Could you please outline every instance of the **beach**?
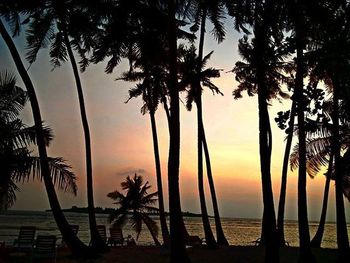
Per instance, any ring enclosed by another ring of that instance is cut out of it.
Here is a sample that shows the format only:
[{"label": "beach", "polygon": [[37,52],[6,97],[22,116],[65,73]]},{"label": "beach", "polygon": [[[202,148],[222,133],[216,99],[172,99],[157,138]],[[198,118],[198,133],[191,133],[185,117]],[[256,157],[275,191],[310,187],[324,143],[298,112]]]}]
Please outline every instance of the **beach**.
[{"label": "beach", "polygon": [[[76,263],[80,262],[99,263],[109,263],[111,262],[126,263],[140,262],[145,263],[165,263],[169,262],[169,251],[151,246],[137,246],[139,247],[125,248],[111,248],[108,252],[93,259],[83,259],[85,260],[71,258],[69,251],[66,249],[62,249],[58,250],[56,262],[59,263]],[[190,258],[193,263],[209,263],[213,262],[228,263],[248,263],[252,262],[257,263],[264,262],[264,248],[252,246],[231,246],[226,248],[222,248],[215,250],[209,250],[205,248],[188,248],[187,250]],[[318,263],[329,263],[336,262],[337,251],[333,249],[313,249],[313,251]],[[280,263],[293,263],[298,261],[298,248],[294,247],[286,247],[280,249]],[[30,255],[19,257],[12,257],[10,251],[9,254],[2,263],[21,263],[30,262]]]}]

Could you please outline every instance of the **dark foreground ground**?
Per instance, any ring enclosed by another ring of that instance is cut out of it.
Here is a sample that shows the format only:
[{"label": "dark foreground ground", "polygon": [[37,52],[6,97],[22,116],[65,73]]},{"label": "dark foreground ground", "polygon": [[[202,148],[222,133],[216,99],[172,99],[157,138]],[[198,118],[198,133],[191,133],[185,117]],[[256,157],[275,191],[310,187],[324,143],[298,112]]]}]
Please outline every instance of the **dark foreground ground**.
[{"label": "dark foreground ground", "polygon": [[[78,262],[93,263],[165,263],[169,262],[169,255],[167,251],[161,250],[154,247],[136,247],[132,248],[111,248],[110,251],[96,259],[78,260],[70,258],[68,250],[59,250],[58,253],[56,263],[78,263]],[[264,249],[256,246],[229,246],[231,247],[214,250],[208,250],[204,248],[191,248],[187,250],[193,263],[213,263],[255,263],[264,262]],[[336,262],[337,251],[333,249],[313,249],[318,263],[326,262],[329,263]],[[2,262],[0,258],[0,263],[24,263],[31,262],[30,255],[19,254],[15,252],[7,251],[7,256],[2,255]],[[298,248],[294,247],[287,247],[280,250],[281,263],[292,263],[297,262],[298,254]],[[42,260],[44,261],[32,261],[35,262],[54,262],[54,260],[48,261]]]}]

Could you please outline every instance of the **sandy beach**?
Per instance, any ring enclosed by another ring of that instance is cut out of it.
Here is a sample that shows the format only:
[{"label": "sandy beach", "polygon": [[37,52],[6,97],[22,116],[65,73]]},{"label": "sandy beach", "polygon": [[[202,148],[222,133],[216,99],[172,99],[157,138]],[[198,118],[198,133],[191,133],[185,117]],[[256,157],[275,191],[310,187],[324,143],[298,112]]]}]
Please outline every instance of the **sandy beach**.
[{"label": "sandy beach", "polygon": [[[69,251],[65,249],[59,249],[57,255],[57,263],[76,263],[80,262],[97,263],[109,263],[113,262],[124,263],[140,262],[145,263],[164,263],[169,262],[169,252],[165,250],[157,248],[153,246],[137,246],[139,247],[126,248],[111,248],[110,251],[102,255],[95,259],[86,259],[84,260],[71,258]],[[205,248],[189,248],[188,253],[193,263],[217,262],[220,261],[220,263],[246,263],[253,262],[255,263],[264,262],[264,248],[253,246],[231,246],[227,248],[221,248],[217,250],[209,250]],[[329,263],[336,262],[337,251],[333,249],[314,249],[313,251],[318,263],[326,262]],[[5,254],[2,259],[1,263],[19,263],[30,262],[30,254],[24,255],[19,255],[14,251],[7,249]],[[281,257],[281,263],[293,263],[298,261],[298,247],[286,247],[281,249],[280,253]],[[34,261],[32,262],[52,262],[54,261]]]}]

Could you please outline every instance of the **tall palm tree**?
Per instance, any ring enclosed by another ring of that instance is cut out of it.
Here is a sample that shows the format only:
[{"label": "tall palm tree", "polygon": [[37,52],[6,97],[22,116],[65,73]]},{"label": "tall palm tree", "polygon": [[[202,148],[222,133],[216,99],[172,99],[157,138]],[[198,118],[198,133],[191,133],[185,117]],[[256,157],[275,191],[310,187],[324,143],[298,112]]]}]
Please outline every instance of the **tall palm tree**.
[{"label": "tall palm tree", "polygon": [[[23,108],[27,100],[27,96],[26,92],[16,85],[16,80],[14,76],[5,71],[0,73],[0,167],[2,172],[0,178],[0,211],[5,210],[12,206],[16,200],[16,193],[19,189],[16,183],[21,182],[25,182],[32,178],[42,179],[40,171],[40,158],[32,155],[28,147],[36,143],[36,138],[35,127],[29,127],[22,123],[18,116],[20,112]],[[59,190],[70,192],[76,195],[77,190],[75,174],[70,171],[70,166],[66,164],[62,158],[48,158],[51,173],[55,184]],[[48,146],[53,137],[50,129],[44,126],[44,134],[45,140]]]},{"label": "tall palm tree", "polygon": [[[34,86],[25,68],[11,37],[8,33],[1,19],[0,20],[0,32],[11,54],[18,71],[26,87],[33,114],[36,132],[36,137],[40,159],[41,173],[43,178],[52,212],[58,227],[61,233],[72,253],[78,256],[84,256],[91,255],[92,251],[83,243],[79,239],[73,232],[63,213],[56,193],[51,175],[46,148],[46,143],[40,110]],[[1,13],[3,11],[2,6],[0,6]],[[15,14],[13,17],[18,18]]]},{"label": "tall palm tree", "polygon": [[169,49],[169,85],[168,83],[170,102],[170,111],[169,126],[170,138],[169,147],[168,170],[169,203],[170,217],[170,230],[171,238],[170,247],[171,251],[170,258],[170,263],[186,263],[191,262],[187,254],[185,246],[185,237],[183,229],[183,219],[181,209],[179,186],[180,145],[180,121],[179,98],[179,93],[177,77],[177,37],[176,32],[177,28],[176,21],[176,12],[178,7],[175,0],[167,0],[168,36],[167,38]]},{"label": "tall palm tree", "polygon": [[[224,10],[224,5],[221,0],[216,1],[188,0],[185,15],[188,15],[193,24],[191,29],[194,33],[200,29],[199,38],[198,56],[196,65],[197,75],[201,74],[203,55],[205,33],[206,31],[206,20],[209,19],[214,26],[212,33],[213,33],[214,37],[219,43],[223,41],[225,36],[225,32],[223,24]],[[202,148],[203,146],[206,162],[207,174],[210,190],[213,207],[217,238],[217,244],[227,246],[228,242],[224,234],[221,223],[213,177],[211,167],[210,156],[205,134],[205,131],[201,115],[202,111],[200,80],[197,77],[194,81],[198,83],[193,83],[196,90],[196,96],[195,100],[197,108],[198,122],[198,148],[197,152],[198,156],[198,167],[199,189],[204,188],[202,183],[203,173]],[[209,226],[209,221],[205,215],[207,213],[202,211],[203,221],[207,243],[211,247],[215,247],[215,241],[212,236],[211,230]],[[204,195],[201,193],[205,191],[200,190],[201,210],[205,209]]]},{"label": "tall palm tree", "polygon": [[111,213],[109,219],[112,224],[116,226],[123,226],[128,221],[130,221],[134,230],[135,230],[137,235],[136,239],[138,239],[142,229],[143,222],[147,227],[157,247],[161,245],[160,244],[157,238],[158,231],[158,227],[155,221],[150,217],[148,213],[153,213],[158,212],[158,209],[153,206],[157,201],[158,192],[150,193],[149,195],[148,191],[151,187],[148,182],[144,183],[142,177],[135,174],[133,178],[127,177],[126,180],[121,183],[122,190],[127,192],[124,194],[116,190],[107,194],[108,197],[115,201],[114,204],[118,205],[118,208]]},{"label": "tall palm tree", "polygon": [[[180,53],[182,58],[179,67],[179,72],[181,76],[180,89],[182,90],[187,88],[186,106],[188,110],[192,110],[192,103],[195,102],[197,109],[198,135],[198,185],[199,191],[201,212],[204,230],[207,246],[210,248],[216,248],[217,245],[210,226],[206,205],[203,180],[203,172],[202,147],[204,132],[201,101],[202,85],[209,88],[214,93],[223,95],[220,91],[218,87],[213,84],[210,79],[219,77],[220,73],[219,70],[212,68],[205,68],[213,52],[210,53],[203,58],[201,62],[199,62],[199,57],[197,57],[195,48],[193,45],[189,48],[181,47]],[[198,63],[201,63],[201,68],[198,74]]]},{"label": "tall palm tree", "polygon": [[159,151],[158,139],[155,115],[159,103],[162,102],[166,88],[166,81],[167,75],[162,66],[153,66],[151,71],[147,66],[144,67],[140,65],[140,71],[135,71],[135,70],[124,73],[122,79],[126,81],[142,81],[133,88],[129,90],[129,98],[127,102],[131,99],[142,95],[142,97],[144,104],[141,109],[141,113],[144,114],[149,113],[150,117],[154,152],[156,172],[158,195],[159,215],[164,246],[168,246],[170,237],[166,221],[166,217],[164,207],[164,203],[162,182],[161,167]]},{"label": "tall palm tree", "polygon": [[[240,84],[233,94],[236,99],[242,97],[242,92],[246,90],[250,96],[258,94],[259,123],[259,138],[260,160],[261,175],[264,207],[261,240],[261,244],[266,244],[265,262],[279,262],[276,222],[272,190],[270,164],[271,166],[272,136],[268,108],[268,101],[279,96],[286,98],[286,94],[281,91],[280,84],[289,80],[282,73],[284,64],[283,60],[288,53],[286,50],[280,48],[282,36],[275,27],[280,14],[279,13],[278,7],[274,1],[266,1],[263,3],[254,3],[253,14],[248,14],[247,21],[248,25],[252,26],[254,38],[249,40],[247,35],[239,41],[239,51],[241,55],[246,62],[237,62],[233,71],[236,73],[236,79]],[[242,30],[248,30],[243,28]]]},{"label": "tall palm tree", "polygon": [[287,127],[286,132],[288,133],[286,142],[282,168],[281,184],[280,191],[279,202],[278,206],[277,225],[278,238],[280,246],[285,246],[286,242],[285,243],[284,228],[284,220],[285,208],[286,194],[287,182],[288,168],[289,158],[292,144],[294,124],[296,115],[296,102],[293,100],[290,112],[288,129]]},{"label": "tall palm tree", "polygon": [[[317,27],[313,32],[321,32],[312,36],[315,43],[314,48],[311,52],[310,58],[317,57],[311,61],[312,69],[330,86],[333,91],[333,113],[331,114],[333,123],[332,130],[333,138],[332,145],[334,156],[334,163],[336,187],[335,186],[336,198],[337,230],[337,239],[339,255],[339,262],[345,262],[348,260],[350,253],[345,214],[343,195],[343,189],[342,163],[340,138],[340,117],[339,104],[348,101],[349,78],[347,73],[349,69],[350,43],[349,44],[350,26],[350,22],[349,18],[350,10],[350,6],[348,2],[344,1],[323,1],[325,2],[317,6],[310,11]],[[319,14],[322,13],[321,20]]]},{"label": "tall palm tree", "polygon": [[[28,49],[27,56],[27,60],[31,65],[36,60],[39,50],[47,46],[51,40],[50,53],[51,61],[54,67],[60,66],[62,61],[64,62],[69,58],[72,68],[76,84],[79,102],[80,112],[84,134],[85,146],[86,173],[87,183],[87,196],[89,220],[91,239],[91,245],[98,249],[105,249],[105,244],[99,234],[97,228],[95,213],[93,191],[93,183],[92,162],[91,145],[90,130],[85,105],[83,89],[76,60],[74,56],[72,45],[82,54],[81,49],[81,44],[75,39],[71,40],[69,36],[70,32],[76,33],[77,29],[83,31],[92,30],[91,22],[87,16],[84,16],[82,10],[77,7],[74,1],[43,0],[24,11],[29,13],[28,21],[27,40]],[[84,41],[85,49],[90,49],[91,39],[87,41],[85,37]]]}]

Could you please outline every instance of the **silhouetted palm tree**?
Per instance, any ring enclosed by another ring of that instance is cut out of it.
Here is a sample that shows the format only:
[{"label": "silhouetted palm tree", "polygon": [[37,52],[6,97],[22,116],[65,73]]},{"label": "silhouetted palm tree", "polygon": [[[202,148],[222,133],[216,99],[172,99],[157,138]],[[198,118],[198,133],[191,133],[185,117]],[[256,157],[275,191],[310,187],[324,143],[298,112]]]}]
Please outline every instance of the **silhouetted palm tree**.
[{"label": "silhouetted palm tree", "polygon": [[289,80],[282,73],[284,64],[283,61],[288,52],[280,48],[281,38],[282,36],[275,27],[279,17],[278,7],[274,1],[267,1],[263,3],[255,3],[253,11],[254,14],[248,14],[247,20],[249,25],[253,27],[254,38],[249,40],[247,35],[239,41],[239,51],[246,63],[242,62],[237,62],[234,71],[236,74],[236,79],[240,84],[233,94],[236,99],[242,97],[241,93],[246,90],[249,96],[258,94],[259,122],[259,132],[260,162],[263,198],[264,208],[261,240],[261,244],[266,244],[265,262],[278,262],[279,260],[277,231],[272,189],[270,165],[271,165],[272,136],[268,110],[268,101],[278,96],[287,97],[280,89],[280,84]]},{"label": "silhouetted palm tree", "polygon": [[[31,106],[35,124],[37,144],[40,158],[41,172],[45,185],[50,205],[57,225],[67,245],[75,256],[86,256],[91,255],[91,250],[79,240],[79,239],[73,232],[61,209],[51,176],[50,166],[49,166],[44,132],[40,110],[34,87],[30,78],[25,68],[11,37],[8,33],[0,18],[0,32],[11,54],[18,71],[26,87]],[[16,18],[14,25],[15,24],[20,24],[16,22],[19,16],[13,15],[9,17]],[[4,11],[1,6],[0,11]]]},{"label": "silhouetted palm tree", "polygon": [[123,226],[129,220],[137,235],[136,239],[138,239],[141,232],[143,223],[147,226],[154,241],[157,246],[161,246],[157,238],[158,232],[158,227],[155,221],[150,217],[148,213],[153,213],[158,212],[158,209],[153,206],[157,201],[157,197],[158,193],[156,192],[148,194],[148,191],[151,187],[148,182],[144,183],[142,176],[135,175],[133,178],[127,177],[126,180],[121,183],[122,190],[127,192],[124,194],[118,191],[110,192],[107,196],[112,199],[118,208],[110,214],[109,221],[115,226]]},{"label": "silhouetted palm tree", "polygon": [[[194,33],[200,29],[199,38],[198,56],[195,70],[200,74],[203,56],[204,42],[206,27],[206,20],[209,19],[214,26],[212,32],[215,38],[219,43],[224,40],[225,32],[223,21],[224,15],[224,1],[218,0],[213,1],[193,0],[188,0],[184,15],[189,17],[191,22],[193,23],[191,29]],[[224,234],[221,223],[213,177],[212,172],[209,151],[206,139],[203,121],[200,126],[198,119],[198,177],[202,178],[203,169],[202,158],[202,151],[201,147],[203,146],[206,161],[207,175],[210,189],[215,221],[217,240],[217,244],[225,246],[229,244]],[[195,101],[198,110],[198,114],[201,114],[202,108],[200,86],[198,78],[193,79],[193,81],[198,83],[193,83],[193,88],[197,89]],[[214,244],[210,228],[208,226],[208,220],[204,219],[204,226],[207,243],[210,246],[214,246]],[[201,207],[203,202],[201,197]]]},{"label": "silhouetted palm tree", "polygon": [[179,99],[179,91],[177,77],[177,37],[176,33],[177,29],[176,20],[176,12],[179,7],[176,1],[172,0],[167,0],[167,15],[168,35],[167,40],[169,48],[169,81],[168,85],[170,101],[170,111],[169,126],[170,138],[169,147],[168,170],[169,203],[170,217],[171,250],[170,259],[170,263],[186,263],[191,262],[187,254],[185,246],[185,238],[183,224],[183,219],[181,209],[179,185],[180,144],[180,122]]},{"label": "silhouetted palm tree", "polygon": [[[40,169],[40,158],[32,155],[29,147],[36,143],[36,138],[35,127],[29,127],[22,123],[18,116],[20,112],[23,108],[27,100],[27,94],[21,88],[16,86],[16,80],[14,76],[5,71],[0,73],[0,168],[1,172],[0,181],[0,211],[5,210],[13,205],[16,200],[16,191],[20,190],[16,183],[21,182],[27,182],[30,178],[42,180]],[[48,160],[52,177],[55,184],[59,190],[70,192],[76,195],[77,189],[75,176],[70,170],[70,166],[67,165],[62,158],[49,158]],[[44,136],[48,147],[50,141],[53,137],[50,129],[44,126]]]},{"label": "silhouetted palm tree", "polygon": [[350,22],[349,18],[350,10],[350,6],[348,2],[344,1],[326,1],[317,6],[310,11],[315,22],[316,28],[312,37],[314,41],[314,48],[308,58],[311,58],[311,66],[316,75],[323,79],[333,91],[333,107],[332,119],[333,123],[332,130],[333,138],[332,145],[334,156],[334,164],[336,187],[335,186],[336,198],[337,230],[337,240],[339,252],[339,262],[346,262],[350,255],[349,244],[349,240],[347,232],[343,194],[344,189],[343,185],[341,148],[340,139],[341,139],[340,126],[341,121],[339,108],[339,104],[344,104],[348,101],[349,79],[348,73],[349,69],[350,45],[349,39],[350,33]]},{"label": "silhouetted palm tree", "polygon": [[[192,103],[195,102],[197,109],[198,137],[198,185],[199,191],[201,212],[205,236],[206,241],[208,248],[216,248],[217,245],[212,232],[209,221],[205,198],[203,178],[203,170],[202,147],[204,132],[201,101],[202,85],[209,88],[213,93],[222,94],[217,86],[211,82],[211,78],[218,78],[220,74],[219,70],[212,68],[205,68],[213,52],[210,53],[200,61],[196,54],[196,50],[194,46],[192,46],[188,49],[183,47],[179,50],[181,61],[179,64],[179,72],[181,76],[180,86],[180,90],[187,89],[186,106],[188,110],[192,110]],[[198,63],[200,63],[201,67],[198,74]]]},{"label": "silhouetted palm tree", "polygon": [[[44,48],[50,44],[50,52],[51,62],[55,68],[61,65],[61,62],[70,61],[75,79],[84,134],[85,146],[86,169],[87,187],[87,195],[90,231],[91,237],[91,245],[98,249],[104,249],[105,244],[97,232],[93,193],[93,181],[90,132],[83,93],[83,89],[78,69],[77,63],[74,56],[72,45],[83,56],[85,49],[90,50],[92,40],[84,37],[83,44],[76,39],[71,40],[69,35],[72,31],[73,36],[77,36],[76,32],[79,30],[85,32],[93,29],[88,16],[77,7],[74,1],[43,0],[24,11],[28,13],[27,46],[27,59],[30,64],[34,63],[41,48]],[[83,59],[83,68],[86,66]],[[82,51],[82,45],[86,46]]]},{"label": "silhouetted palm tree", "polygon": [[[152,67],[151,71],[146,65],[152,60],[148,60],[143,64],[139,64],[140,70],[136,71],[134,70],[124,73],[121,79],[127,81],[142,81],[133,88],[129,90],[129,98],[127,102],[131,99],[141,95],[144,103],[141,109],[141,113],[144,114],[149,113],[150,117],[155,161],[158,193],[159,215],[164,246],[168,246],[170,238],[165,216],[163,192],[162,182],[161,167],[159,151],[157,130],[155,116],[156,111],[164,96],[164,92],[166,89],[167,74],[162,66],[155,66],[147,65]],[[149,53],[146,53],[148,58]]]}]

